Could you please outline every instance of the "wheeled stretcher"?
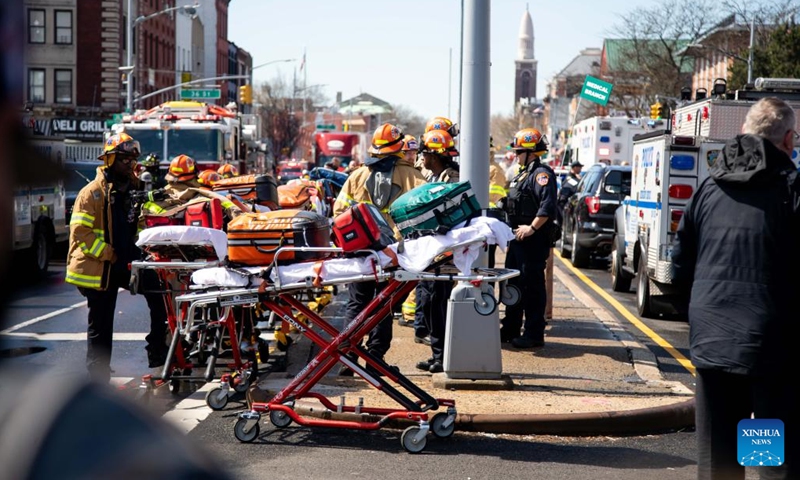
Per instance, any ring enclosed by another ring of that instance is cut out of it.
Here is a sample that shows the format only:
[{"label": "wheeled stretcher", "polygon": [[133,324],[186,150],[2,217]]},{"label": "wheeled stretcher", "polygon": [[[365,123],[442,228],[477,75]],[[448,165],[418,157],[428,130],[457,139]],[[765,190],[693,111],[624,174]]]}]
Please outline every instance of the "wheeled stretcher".
[{"label": "wheeled stretcher", "polygon": [[[131,292],[163,295],[171,339],[166,361],[159,376],[147,375],[143,377],[143,386],[156,388],[168,382],[172,390],[178,390],[180,380],[194,380],[211,381],[215,376],[216,362],[223,350],[223,340],[229,340],[232,360],[227,366],[233,374],[224,378],[236,391],[243,392],[247,389],[251,378],[255,378],[257,363],[253,358],[245,359],[240,348],[242,337],[242,322],[237,322],[231,308],[225,307],[196,311],[189,315],[180,314],[174,297],[188,292],[192,274],[199,270],[220,265],[226,254],[227,242],[225,231],[208,228],[185,226],[160,226],[146,229],[141,232],[137,244],[146,254],[146,260],[131,262]],[[141,278],[145,270],[152,270],[158,278],[158,290],[148,290],[142,287]],[[194,373],[195,367],[205,366],[204,372],[201,376]]]},{"label": "wheeled stretcher", "polygon": [[[253,281],[244,274],[239,278],[221,269],[198,271],[193,277],[198,287],[205,289],[176,297],[180,313],[192,317],[196,310],[222,304],[261,305],[292,325],[319,347],[319,352],[291,382],[266,403],[253,402],[248,411],[240,413],[234,427],[234,434],[241,442],[252,442],[259,436],[261,415],[268,412],[271,423],[280,429],[295,422],[300,425],[368,430],[380,429],[390,421],[402,419],[416,423],[405,430],[401,438],[402,445],[408,452],[419,452],[425,448],[428,430],[440,437],[451,436],[454,430],[456,410],[455,400],[434,398],[396,370],[361,347],[361,340],[404,299],[421,280],[468,282],[479,291],[475,298],[477,312],[487,315],[493,312],[496,305],[491,284],[500,283],[501,300],[515,297],[507,280],[519,274],[516,270],[502,269],[470,268],[476,254],[490,238],[492,244],[497,240],[495,236],[476,236],[455,231],[448,233],[450,242],[439,241],[439,247],[432,250],[425,246],[429,261],[426,269],[403,268],[403,264],[420,260],[401,254],[395,259],[380,252],[370,252],[369,256],[361,258],[337,258],[319,262],[253,269],[249,272],[266,279],[258,286],[252,286]],[[387,282],[385,286],[360,314],[339,331],[295,298],[295,293],[313,286],[322,287],[365,281]],[[393,399],[399,406],[395,408],[337,405],[326,396],[311,390],[338,363],[346,365],[370,384]],[[331,411],[368,415],[364,419],[349,421],[311,418],[299,415],[293,407],[300,398],[314,398]],[[307,317],[316,328],[310,329],[296,319],[299,314]],[[209,278],[228,274],[228,281],[216,283]],[[219,399],[227,398],[227,393],[221,390],[217,394]],[[352,359],[361,358],[366,368]],[[446,411],[430,415],[443,406]],[[446,265],[452,259],[460,266]],[[413,249],[415,240],[405,245]],[[330,249],[332,253],[341,253],[336,249]],[[452,253],[452,257],[441,254]]]}]

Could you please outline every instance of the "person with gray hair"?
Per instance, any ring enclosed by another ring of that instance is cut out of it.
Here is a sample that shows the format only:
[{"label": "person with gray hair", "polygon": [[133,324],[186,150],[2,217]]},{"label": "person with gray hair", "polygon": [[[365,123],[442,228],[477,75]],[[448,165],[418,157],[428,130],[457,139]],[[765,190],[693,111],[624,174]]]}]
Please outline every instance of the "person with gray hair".
[{"label": "person with gray hair", "polygon": [[[800,186],[791,156],[797,136],[795,111],[781,99],[765,98],[751,106],[740,134],[727,143],[685,209],[673,248],[673,279],[689,298],[690,354],[697,373],[696,390],[696,430],[699,479],[744,479],[746,459],[738,457],[739,421],[751,419],[775,419],[784,422],[785,453],[774,466],[758,468],[761,478],[800,478],[800,426],[797,407],[800,403],[796,378],[800,357],[795,352],[794,325],[798,320],[796,296],[800,289],[800,214],[797,209]],[[753,445],[747,453],[770,450],[769,446]]]}]

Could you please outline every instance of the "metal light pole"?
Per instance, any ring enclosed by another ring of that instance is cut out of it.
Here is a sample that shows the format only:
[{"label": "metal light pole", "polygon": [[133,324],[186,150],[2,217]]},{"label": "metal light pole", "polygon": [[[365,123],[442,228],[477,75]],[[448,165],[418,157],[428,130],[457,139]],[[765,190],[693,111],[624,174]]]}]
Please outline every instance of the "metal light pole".
[{"label": "metal light pole", "polygon": [[126,90],[126,113],[131,113],[132,105],[132,76],[134,67],[132,64],[132,38],[133,24],[131,20],[132,12],[132,0],[128,0],[127,3],[126,40],[126,50],[127,54],[126,65],[131,70],[127,73]]},{"label": "metal light pole", "polygon": [[175,11],[181,11],[193,17],[196,15],[196,10],[202,6],[199,4],[172,7],[144,16],[140,16],[132,21],[132,8],[133,0],[127,0],[126,35],[126,59],[127,65],[119,70],[128,71],[126,89],[126,113],[130,113],[132,109],[133,99],[132,80],[135,69],[135,65],[133,65],[133,54],[132,50],[133,42],[133,28],[140,23],[163,14]]},{"label": "metal light pole", "polygon": [[748,84],[752,83],[752,68],[753,58],[754,36],[754,18],[752,18],[750,26],[750,36],[749,49],[747,63],[748,67],[747,74],[747,82]]}]

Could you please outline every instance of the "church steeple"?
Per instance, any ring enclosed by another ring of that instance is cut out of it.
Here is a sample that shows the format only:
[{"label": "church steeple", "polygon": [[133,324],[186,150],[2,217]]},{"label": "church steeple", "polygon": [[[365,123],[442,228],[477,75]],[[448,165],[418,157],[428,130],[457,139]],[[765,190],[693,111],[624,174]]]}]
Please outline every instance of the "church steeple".
[{"label": "church steeple", "polygon": [[532,19],[526,5],[526,10],[521,20],[519,31],[519,44],[517,56],[517,59],[522,60],[530,60],[535,59],[534,52],[534,32]]},{"label": "church steeple", "polygon": [[515,85],[515,108],[521,103],[526,104],[531,103],[536,98],[537,64],[534,53],[534,31],[532,18],[526,4],[526,10],[522,16],[520,25],[517,56],[515,62],[516,66]]}]

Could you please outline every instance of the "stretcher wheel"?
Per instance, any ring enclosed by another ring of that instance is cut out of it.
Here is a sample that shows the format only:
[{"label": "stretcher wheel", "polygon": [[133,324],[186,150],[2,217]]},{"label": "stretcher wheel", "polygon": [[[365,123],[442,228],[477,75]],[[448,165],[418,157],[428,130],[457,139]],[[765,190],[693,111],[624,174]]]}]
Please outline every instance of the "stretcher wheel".
[{"label": "stretcher wheel", "polygon": [[292,419],[286,412],[279,410],[271,410],[269,413],[270,420],[273,425],[279,428],[285,428],[292,424]]},{"label": "stretcher wheel", "polygon": [[222,388],[217,387],[207,392],[205,399],[206,403],[208,407],[215,411],[221,410],[225,408],[228,402],[228,397],[227,392],[224,392]]},{"label": "stretcher wheel", "polygon": [[515,305],[520,301],[521,297],[521,293],[519,288],[514,285],[506,284],[504,288],[501,289],[501,297],[500,299],[503,304],[507,306],[511,306]]},{"label": "stretcher wheel", "polygon": [[427,437],[423,435],[420,439],[416,438],[421,429],[419,426],[410,426],[404,430],[401,436],[401,442],[404,449],[410,453],[419,453],[423,451],[427,443]]},{"label": "stretcher wheel", "polygon": [[439,438],[448,438],[452,436],[454,432],[455,428],[455,421],[452,421],[449,425],[445,427],[444,424],[448,418],[448,414],[444,412],[439,412],[433,416],[430,422],[431,431]]},{"label": "stretcher wheel", "polygon": [[245,432],[245,427],[248,420],[240,418],[236,422],[234,426],[234,434],[237,439],[241,442],[246,443],[251,443],[259,436],[260,432],[260,427],[257,422],[249,431]]},{"label": "stretcher wheel", "polygon": [[486,293],[481,293],[481,298],[486,305],[482,306],[476,301],[474,305],[475,310],[481,315],[488,316],[492,314],[495,310],[497,306],[497,302],[495,298],[490,294]]},{"label": "stretcher wheel", "polygon": [[[246,392],[250,384],[250,376],[245,374],[236,374],[234,378],[231,378],[230,383],[234,391],[238,393],[242,393]],[[236,379],[239,379],[238,383],[237,384]]]},{"label": "stretcher wheel", "polygon": [[178,379],[171,379],[169,385],[170,392],[173,394],[178,394],[180,391],[180,380]]}]

